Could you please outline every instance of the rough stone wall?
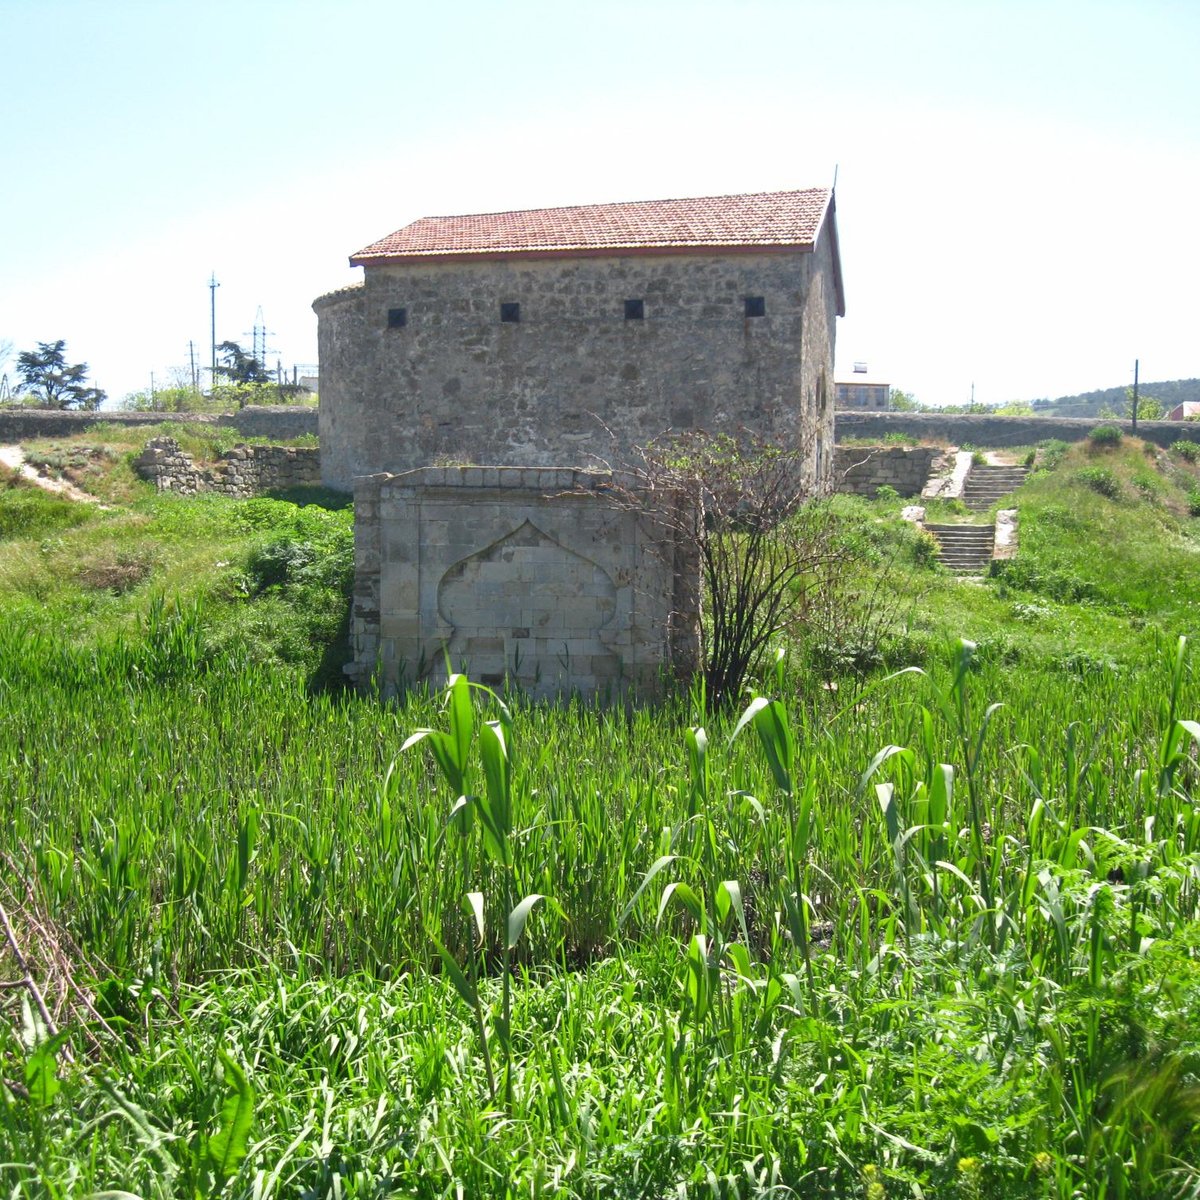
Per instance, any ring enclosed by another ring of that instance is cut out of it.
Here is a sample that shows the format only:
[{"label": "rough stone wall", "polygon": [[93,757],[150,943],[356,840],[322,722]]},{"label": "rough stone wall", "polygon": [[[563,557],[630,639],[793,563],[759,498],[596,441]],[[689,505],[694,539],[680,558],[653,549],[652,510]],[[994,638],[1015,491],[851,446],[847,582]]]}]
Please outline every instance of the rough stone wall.
[{"label": "rough stone wall", "polygon": [[[1099,424],[1115,424],[1128,434],[1133,432],[1130,422],[1100,418],[1011,417],[980,414],[902,413],[868,413],[840,411],[836,414],[837,438],[885,438],[888,434],[903,433],[922,439],[956,445],[964,443],[999,449],[1008,446],[1029,446],[1047,438],[1081,442]],[[1176,440],[1187,439],[1200,440],[1200,431],[1194,423],[1162,421],[1138,421],[1137,436],[1163,447],[1170,447]]]},{"label": "rough stone wall", "polygon": [[292,405],[275,406],[248,406],[230,414],[223,414],[218,417],[218,425],[234,427],[243,436],[285,440],[308,436],[317,436],[319,429],[319,418],[316,406]]},{"label": "rough stone wall", "polygon": [[238,446],[225,453],[213,467],[198,467],[173,438],[163,437],[150,440],[141,454],[134,462],[134,469],[142,478],[154,481],[159,491],[170,491],[183,495],[213,492],[244,498],[268,491],[320,485],[319,451],[314,448],[294,448],[271,446]]},{"label": "rough stone wall", "polygon": [[657,523],[613,503],[610,474],[540,468],[454,467],[358,478],[355,489],[355,590],[350,624],[354,659],[346,671],[359,686],[377,684],[386,695],[423,678],[435,686],[445,680],[445,657],[479,683],[499,684],[507,677],[538,698],[571,694],[615,698],[632,688],[641,696],[656,694],[668,679],[691,674],[698,660],[698,566]]},{"label": "rough stone wall", "polygon": [[133,412],[83,412],[21,407],[0,408],[0,443],[13,443],[45,437],[63,437],[86,431],[101,422],[135,427],[168,423],[211,425],[233,428],[246,437],[264,437],[282,440],[318,434],[318,415],[315,407],[293,406],[249,406],[234,413],[224,414]]},{"label": "rough stone wall", "polygon": [[[743,426],[788,446],[821,447],[823,473],[833,441],[832,366],[836,301],[831,237],[823,235],[813,253],[686,254],[430,263],[367,267],[363,284],[316,300],[321,368],[320,434],[325,484],[349,491],[356,476],[447,462],[580,467],[623,463],[632,449],[672,429],[734,430]],[[520,304],[520,322],[501,322],[501,303]],[[762,297],[766,315],[746,316],[746,297]],[[642,300],[645,319],[626,319],[625,301]],[[402,309],[404,325],[389,328],[389,312]]]},{"label": "rough stone wall", "polygon": [[903,498],[920,495],[929,477],[934,461],[941,454],[935,447],[856,447],[837,446],[835,452],[834,491],[874,498],[879,487],[890,486]]}]

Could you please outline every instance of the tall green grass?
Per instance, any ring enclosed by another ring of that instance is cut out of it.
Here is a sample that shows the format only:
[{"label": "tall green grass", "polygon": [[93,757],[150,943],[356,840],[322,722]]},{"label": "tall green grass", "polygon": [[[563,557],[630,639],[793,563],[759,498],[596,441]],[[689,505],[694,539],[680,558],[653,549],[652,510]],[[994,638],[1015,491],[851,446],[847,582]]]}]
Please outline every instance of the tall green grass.
[{"label": "tall green grass", "polygon": [[[921,670],[825,673],[863,640],[852,626],[836,630],[827,655],[782,656],[739,715],[710,720],[684,695],[659,708],[545,707],[467,685],[390,704],[313,689],[314,661],[339,641],[349,560],[349,515],[280,502],[153,498],[82,523],[39,499],[36,520],[16,510],[0,562],[11,584],[0,598],[0,896],[34,975],[68,1003],[56,1038],[21,986],[0,992],[0,1183],[5,1196],[694,1196],[1183,1197],[1200,1195],[1200,818],[1196,676],[1178,632],[1191,632],[1190,462],[1149,456],[1128,439],[1092,462],[1080,451],[1021,490],[1022,566],[971,590],[930,570],[884,504],[838,502],[869,590],[883,565],[900,623],[871,644],[872,660]],[[145,572],[118,595],[96,589],[133,547]],[[70,948],[93,1015],[50,959],[46,936]],[[1118,483],[1116,499],[1098,495],[1076,473],[1098,465]],[[21,969],[0,944],[0,982],[20,983]],[[946,646],[946,629],[970,630],[976,642]]]},{"label": "tall green grass", "polygon": [[[1200,809],[1195,800],[1196,686],[1182,645],[1164,662],[1081,689],[1071,677],[998,672],[962,645],[942,664],[880,681],[845,706],[797,703],[783,670],[738,723],[702,728],[684,700],[662,710],[555,709],[452,690],[394,707],[309,695],[295,676],[205,656],[196,614],[160,609],[146,635],[84,650],[9,630],[0,633],[4,822],[19,878],[101,974],[99,996],[127,1033],[105,1064],[61,1070],[61,1091],[40,1103],[5,1092],[4,1155],[19,1193],[85,1194],[118,1186],[146,1194],[422,1194],[710,1195],[851,1194],[882,1185],[886,1194],[1165,1195],[1197,1188],[1196,1032],[1186,1017],[1197,998]],[[9,1073],[37,1079],[29,1052],[9,1043]],[[422,727],[436,755],[403,746]],[[236,1122],[248,1103],[255,1121],[242,1145]]]}]

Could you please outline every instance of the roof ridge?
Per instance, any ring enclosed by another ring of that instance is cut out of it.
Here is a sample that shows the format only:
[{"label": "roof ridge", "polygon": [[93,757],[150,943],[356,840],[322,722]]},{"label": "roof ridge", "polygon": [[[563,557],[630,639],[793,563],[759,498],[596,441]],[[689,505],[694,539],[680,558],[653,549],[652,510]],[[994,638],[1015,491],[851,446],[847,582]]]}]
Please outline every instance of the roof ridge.
[{"label": "roof ridge", "polygon": [[703,202],[717,200],[745,199],[755,197],[794,195],[822,192],[832,193],[832,189],[824,186],[803,187],[744,193],[719,193],[701,196],[680,196],[618,201],[602,201],[467,213],[428,214],[417,219],[418,221],[435,220],[458,220],[466,218],[512,216],[536,212],[558,212],[582,209]]}]

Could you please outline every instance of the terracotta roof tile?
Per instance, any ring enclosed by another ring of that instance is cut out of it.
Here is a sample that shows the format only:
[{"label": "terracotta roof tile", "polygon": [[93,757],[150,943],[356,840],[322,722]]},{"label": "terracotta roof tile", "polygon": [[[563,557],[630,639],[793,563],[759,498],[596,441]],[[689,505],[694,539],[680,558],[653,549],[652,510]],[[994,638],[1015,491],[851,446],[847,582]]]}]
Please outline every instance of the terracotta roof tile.
[{"label": "terracotta roof tile", "polygon": [[665,252],[715,248],[810,248],[815,244],[832,196],[827,187],[794,191],[566,207],[488,214],[423,218],[364,248],[351,258],[351,264],[463,256],[593,254],[611,251]]}]

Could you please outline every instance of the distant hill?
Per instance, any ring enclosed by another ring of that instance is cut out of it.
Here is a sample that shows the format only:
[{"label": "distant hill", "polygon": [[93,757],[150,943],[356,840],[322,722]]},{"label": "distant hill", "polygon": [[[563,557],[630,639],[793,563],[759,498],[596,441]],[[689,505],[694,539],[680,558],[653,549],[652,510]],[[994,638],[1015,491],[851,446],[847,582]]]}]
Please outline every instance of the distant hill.
[{"label": "distant hill", "polygon": [[[1039,399],[1032,402],[1033,407],[1039,414],[1066,417],[1095,417],[1105,408],[1123,414],[1128,388],[1120,386],[1052,399]],[[1168,411],[1184,401],[1200,401],[1200,379],[1139,382],[1139,395],[1152,397],[1160,401]]]}]

